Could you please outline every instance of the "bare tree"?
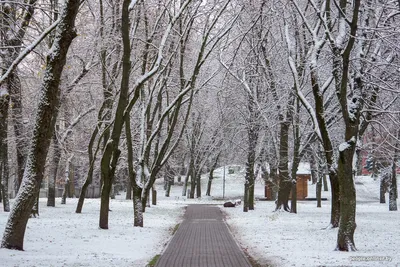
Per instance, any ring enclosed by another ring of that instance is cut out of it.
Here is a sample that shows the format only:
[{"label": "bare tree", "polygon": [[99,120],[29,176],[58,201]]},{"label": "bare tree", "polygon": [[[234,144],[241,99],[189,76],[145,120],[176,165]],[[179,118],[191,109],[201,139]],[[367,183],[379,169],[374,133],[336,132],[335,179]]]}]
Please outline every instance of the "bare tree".
[{"label": "bare tree", "polygon": [[10,214],[2,240],[1,247],[4,248],[23,250],[23,242],[27,222],[43,177],[45,162],[57,114],[57,108],[59,100],[59,88],[60,78],[64,67],[69,46],[76,35],[74,27],[77,14],[81,2],[77,0],[66,1],[61,13],[57,32],[55,36],[52,48],[48,54],[45,74],[41,88],[41,99],[38,105],[38,109],[36,117],[36,122],[27,160],[23,181]]}]

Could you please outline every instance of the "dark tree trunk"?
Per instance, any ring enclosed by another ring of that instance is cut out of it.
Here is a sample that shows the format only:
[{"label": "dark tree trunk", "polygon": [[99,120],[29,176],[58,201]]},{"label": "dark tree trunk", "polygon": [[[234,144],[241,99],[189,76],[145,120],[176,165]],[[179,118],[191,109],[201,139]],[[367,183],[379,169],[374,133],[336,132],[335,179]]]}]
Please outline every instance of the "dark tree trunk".
[{"label": "dark tree trunk", "polygon": [[133,190],[132,199],[133,199],[134,219],[134,227],[143,227],[143,211],[141,199],[142,195],[142,189],[138,185],[136,181],[136,174],[134,170],[133,161],[133,149],[131,132],[130,123],[130,116],[125,119],[125,130],[127,143],[128,157],[128,174],[130,182],[131,187],[126,189],[129,191]]},{"label": "dark tree trunk", "polygon": [[321,207],[321,200],[322,182],[322,178],[320,174],[317,180],[316,191],[317,203],[317,207]]},{"label": "dark tree trunk", "polygon": [[277,171],[278,171],[277,167],[271,167],[271,169],[270,178],[272,182],[271,185],[271,196],[272,200],[277,200],[278,188],[278,178]]},{"label": "dark tree trunk", "polygon": [[194,167],[191,168],[191,173],[190,178],[191,176],[191,182],[190,193],[189,198],[193,199],[194,197],[196,186],[196,168]]},{"label": "dark tree trunk", "polygon": [[211,196],[211,191],[212,181],[214,177],[213,175],[214,171],[216,168],[218,164],[220,154],[218,154],[215,159],[213,164],[212,165],[209,172],[209,177],[207,186],[206,195],[207,196]]},{"label": "dark tree trunk", "polygon": [[380,179],[380,203],[384,204],[385,203],[386,203],[385,197],[386,189],[386,185],[385,181],[382,176]]},{"label": "dark tree trunk", "polygon": [[40,188],[39,188],[36,194],[35,200],[31,213],[31,217],[35,217],[36,219],[36,216],[39,216],[39,200],[40,192]]},{"label": "dark tree trunk", "polygon": [[24,136],[24,132],[22,111],[21,88],[21,83],[19,82],[19,78],[17,73],[13,73],[10,78],[12,78],[10,89],[11,96],[10,101],[11,99],[11,120],[14,127],[14,131],[16,142],[17,169],[18,182],[18,188],[22,181],[24,171],[26,156],[26,150],[25,152],[26,144],[26,139]]},{"label": "dark tree trunk", "polygon": [[[6,159],[4,162],[0,163],[0,189],[1,187],[0,194],[0,200],[3,204],[3,208],[4,212],[9,212],[10,210],[9,198],[8,191],[8,184],[9,170],[7,157],[4,158]],[[7,146],[4,148],[7,149]]]},{"label": "dark tree trunk", "polygon": [[75,26],[75,19],[81,2],[77,0],[70,0],[65,3],[61,16],[61,20],[57,27],[53,45],[53,48],[46,59],[46,67],[45,74],[41,88],[40,93],[41,94],[35,121],[36,121],[26,166],[23,181],[15,201],[14,205],[7,222],[1,245],[4,248],[23,250],[23,241],[27,223],[38,191],[43,177],[46,158],[57,115],[57,109],[59,101],[59,87],[61,74],[66,60],[66,55],[69,47],[76,34],[74,30]]},{"label": "dark tree trunk", "polygon": [[152,198],[151,196],[152,201],[152,205],[157,205],[157,192],[154,188],[154,186],[151,191],[152,193]]},{"label": "dark tree trunk", "polygon": [[248,212],[249,208],[249,191],[248,186],[249,188],[248,180],[246,180],[244,186],[244,190],[243,207],[243,212]]},{"label": "dark tree trunk", "polygon": [[56,191],[56,181],[58,169],[59,162],[61,157],[61,151],[55,132],[52,137],[53,147],[52,163],[50,166],[49,176],[48,181],[48,191],[47,202],[47,206],[55,207],[55,202],[56,194],[55,189]]},{"label": "dark tree trunk", "polygon": [[318,173],[317,160],[315,159],[315,155],[313,154],[312,153],[310,162],[311,172],[312,184],[316,184],[317,183],[319,178]]},{"label": "dark tree trunk", "polygon": [[127,200],[131,200],[132,198],[132,184],[128,175],[127,184],[126,191],[126,195],[125,199]]},{"label": "dark tree trunk", "polygon": [[171,185],[167,179],[165,179],[164,183],[165,197],[169,197],[170,195],[170,193]]},{"label": "dark tree trunk", "polygon": [[[397,163],[400,156],[399,157],[400,145],[400,141],[398,141],[397,141],[395,147],[394,155],[392,163],[391,179],[389,195],[389,211],[397,211],[397,176],[396,178],[397,172]],[[398,140],[400,139],[400,130],[398,130],[397,137]]]},{"label": "dark tree trunk", "polygon": [[323,188],[324,192],[325,192],[329,191],[328,187],[328,183],[327,178],[324,172],[322,170],[322,174]]},{"label": "dark tree trunk", "polygon": [[[356,161],[357,159],[356,166],[356,175],[358,176],[362,175],[362,168],[363,170],[362,162],[362,158],[361,151],[362,151],[361,147],[357,146],[356,149]],[[362,140],[362,136],[360,136],[360,140]]]},{"label": "dark tree trunk", "polygon": [[67,179],[64,184],[63,192],[62,195],[61,204],[66,204],[67,192],[68,192],[69,184],[69,179]]},{"label": "dark tree trunk", "polygon": [[[353,16],[350,25],[350,29],[348,41],[345,50],[336,46],[332,47],[333,53],[333,75],[335,79],[335,88],[341,108],[342,116],[345,127],[344,136],[344,141],[339,147],[338,174],[340,197],[340,219],[336,249],[340,251],[355,251],[356,247],[354,241],[354,232],[356,228],[356,223],[355,219],[356,211],[356,194],[353,173],[353,160],[357,142],[360,131],[360,118],[364,103],[362,75],[358,68],[352,79],[352,83],[349,87],[351,59],[356,36],[357,36],[358,18],[361,4],[361,0],[355,0],[352,4],[351,11]],[[345,11],[348,4],[345,0],[339,3],[341,9]],[[339,18],[344,21],[343,14],[339,14]],[[351,86],[352,92],[347,91]]]},{"label": "dark tree trunk", "polygon": [[295,99],[295,95],[291,93],[287,106],[286,119],[283,114],[279,114],[280,128],[280,133],[279,156],[279,166],[278,164],[279,172],[279,184],[278,199],[276,205],[276,210],[280,210],[282,208],[286,211],[290,212],[290,208],[288,204],[290,192],[292,188],[292,179],[295,177],[290,177],[289,172],[288,166],[289,160],[289,132],[290,126],[293,120],[293,107]]},{"label": "dark tree trunk", "polygon": [[[6,15],[2,21],[4,29],[4,34],[2,34],[2,46],[7,49],[2,49],[3,66],[1,66],[3,70],[7,70],[11,65],[14,60],[18,57],[21,51],[21,47],[23,47],[24,37],[32,19],[35,9],[36,0],[25,1],[25,4],[22,10],[17,2],[9,4],[12,6],[8,11],[4,10]],[[26,138],[24,137],[24,133],[22,115],[22,105],[21,84],[17,69],[13,71],[8,76],[4,82],[8,88],[8,92],[10,95],[10,120],[14,128],[14,133],[15,137],[17,163],[16,188],[17,192],[22,182],[26,156]]]},{"label": "dark tree trunk", "polygon": [[291,201],[290,212],[293,213],[297,213],[297,182],[295,181],[292,182],[291,193]]},{"label": "dark tree trunk", "polygon": [[134,216],[134,226],[137,227],[143,227],[144,223],[143,218],[143,205],[141,197],[142,193],[142,189],[137,186],[136,183],[131,182],[134,184],[133,189],[133,196]]},{"label": "dark tree trunk", "polygon": [[[255,161],[256,159],[256,148],[258,140],[258,126],[254,125],[250,125],[247,130],[248,136],[248,149],[247,153],[246,172],[245,177],[247,186],[245,186],[246,190],[248,205],[248,209],[250,210],[254,210],[254,184],[255,180],[254,173],[254,167],[256,163]],[[253,122],[254,124],[257,122]]]},{"label": "dark tree trunk", "polygon": [[212,182],[212,178],[209,177],[207,185],[206,196],[211,196],[211,190]]},{"label": "dark tree trunk", "polygon": [[339,227],[340,213],[341,206],[340,205],[340,196],[339,192],[340,192],[338,175],[337,175],[336,171],[334,171],[329,174],[331,189],[331,212],[330,227],[333,228]]},{"label": "dark tree trunk", "polygon": [[114,121],[110,138],[105,146],[101,162],[101,179],[103,183],[101,191],[100,217],[99,222],[99,227],[102,229],[108,229],[109,201],[110,193],[119,156],[121,152],[118,147],[124,122],[124,113],[128,103],[128,96],[131,65],[130,59],[131,49],[129,35],[130,26],[129,13],[128,9],[130,2],[129,0],[123,0],[121,27],[123,46],[122,73],[118,103],[115,113]]},{"label": "dark tree trunk", "polygon": [[[249,204],[249,210],[253,210],[256,208],[254,207],[255,195],[254,191],[255,185],[255,179],[253,178],[250,182],[248,190],[249,194],[248,196]],[[254,174],[253,175],[254,177]]]},{"label": "dark tree trunk", "polygon": [[201,198],[201,176],[200,171],[199,171],[196,176],[197,176],[196,179],[196,196],[197,198]]},{"label": "dark tree trunk", "polygon": [[354,185],[353,172],[352,174],[353,168],[352,164],[353,162],[353,157],[355,144],[351,144],[353,145],[341,152],[340,151],[338,170],[338,174],[340,189],[340,221],[339,226],[337,246],[337,250],[344,251],[355,251],[356,249],[354,243],[354,233],[356,226],[355,220],[356,202],[356,194]]},{"label": "dark tree trunk", "polygon": [[70,173],[71,167],[71,161],[73,156],[70,156],[67,160],[65,170],[65,179],[64,189],[62,195],[62,199],[61,204],[66,204],[66,199],[68,195],[69,198],[69,194],[71,179],[70,179],[71,177]]},{"label": "dark tree trunk", "polygon": [[189,171],[190,171],[189,169],[187,174],[186,174],[182,190],[182,196],[186,196],[187,194],[187,187],[189,180]]},{"label": "dark tree trunk", "polygon": [[389,211],[397,211],[397,207],[396,190],[396,185],[397,181],[396,176],[396,165],[397,164],[393,163],[393,170],[391,176],[391,184],[389,192]]},{"label": "dark tree trunk", "polygon": [[0,95],[0,179],[1,193],[4,211],[8,212],[10,209],[8,199],[8,182],[9,178],[8,167],[8,148],[7,131],[7,127],[9,99],[9,95],[5,93],[0,86],[0,93],[4,95]]},{"label": "dark tree trunk", "polygon": [[288,204],[290,192],[292,187],[292,182],[289,176],[288,163],[288,135],[290,124],[286,122],[282,122],[281,125],[280,136],[279,169],[279,184],[278,199],[276,205],[276,210],[282,209],[289,212],[290,208]]}]

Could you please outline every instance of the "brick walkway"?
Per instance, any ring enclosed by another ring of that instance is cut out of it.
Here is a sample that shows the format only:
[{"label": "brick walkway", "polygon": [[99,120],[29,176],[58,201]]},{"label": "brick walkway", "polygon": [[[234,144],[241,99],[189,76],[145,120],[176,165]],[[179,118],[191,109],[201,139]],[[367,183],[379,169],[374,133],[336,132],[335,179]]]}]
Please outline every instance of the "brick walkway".
[{"label": "brick walkway", "polygon": [[251,267],[251,265],[235,241],[223,220],[222,213],[218,207],[207,205],[188,205],[184,220],[180,225],[178,230],[157,262],[156,267]]}]

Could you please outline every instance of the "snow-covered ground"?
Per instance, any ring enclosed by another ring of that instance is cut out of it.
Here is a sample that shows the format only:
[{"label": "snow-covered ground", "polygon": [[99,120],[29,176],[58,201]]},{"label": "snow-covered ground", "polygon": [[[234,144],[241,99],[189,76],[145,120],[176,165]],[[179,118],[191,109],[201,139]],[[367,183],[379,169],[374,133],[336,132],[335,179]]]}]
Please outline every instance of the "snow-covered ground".
[{"label": "snow-covered ground", "polygon": [[[99,230],[98,225],[99,199],[86,199],[82,214],[74,214],[77,199],[67,199],[67,205],[57,204],[56,208],[46,208],[46,199],[41,199],[40,217],[30,219],[25,238],[24,252],[0,249],[0,266],[145,266],[154,255],[160,254],[170,238],[174,226],[181,221],[185,205],[195,203],[212,203],[220,205],[227,216],[227,223],[241,246],[256,260],[262,265],[285,266],[400,266],[400,258],[396,253],[400,246],[399,212],[388,212],[388,204],[379,204],[379,183],[368,177],[358,177],[356,181],[357,193],[357,225],[355,240],[358,251],[349,253],[334,251],[337,235],[337,229],[325,229],[330,220],[330,201],[323,201],[322,208],[316,208],[316,201],[298,201],[298,214],[291,214],[284,212],[274,212],[274,203],[270,201],[256,201],[255,210],[243,213],[241,206],[234,208],[222,208],[223,200],[213,200],[213,198],[238,199],[243,193],[243,168],[237,166],[232,168],[234,174],[229,174],[228,168],[225,169],[225,194],[223,190],[224,171],[222,167],[216,171],[211,193],[213,197],[190,200],[181,196],[182,186],[173,185],[170,198],[164,197],[161,180],[157,186],[159,202],[157,206],[153,206],[145,212],[145,228],[133,228],[132,223],[132,202],[124,199],[124,195],[118,196],[116,200],[111,200],[109,230]],[[262,181],[257,181],[255,189],[256,198],[264,196],[264,187]],[[1,206],[0,211],[0,230],[4,229],[8,214],[3,212]],[[309,197],[315,197],[315,186],[309,184]],[[203,178],[203,195],[205,194],[206,178]],[[330,192],[323,192],[323,197],[330,198]]]},{"label": "snow-covered ground", "polygon": [[[143,267],[157,254],[161,252],[166,242],[171,238],[173,228],[180,221],[184,211],[183,206],[161,202],[146,211],[144,219],[145,228],[133,227],[133,206],[132,201],[119,199],[111,200],[111,211],[109,215],[109,230],[102,230],[98,228],[99,214],[99,199],[86,199],[82,214],[74,213],[76,207],[77,199],[67,199],[67,205],[61,205],[59,199],[55,208],[46,207],[46,199],[42,198],[40,202],[40,216],[29,220],[26,232],[23,252],[4,249],[0,249],[0,266],[9,267],[34,266],[38,267],[53,266],[102,266],[106,267],[113,266],[126,266]],[[7,214],[3,212],[1,207],[0,212],[0,225],[2,234],[7,218]]]}]

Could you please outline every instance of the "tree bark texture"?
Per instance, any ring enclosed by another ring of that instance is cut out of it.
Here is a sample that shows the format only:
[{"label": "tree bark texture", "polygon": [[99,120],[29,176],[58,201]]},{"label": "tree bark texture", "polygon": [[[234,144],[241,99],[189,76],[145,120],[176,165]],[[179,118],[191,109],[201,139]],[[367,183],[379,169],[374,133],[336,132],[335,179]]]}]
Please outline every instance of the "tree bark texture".
[{"label": "tree bark texture", "polygon": [[9,96],[6,90],[5,90],[0,87],[0,181],[1,193],[4,210],[6,212],[10,211],[9,203],[8,198],[8,182],[9,178],[8,167],[8,142],[7,138],[8,118],[8,110]]},{"label": "tree bark texture", "polygon": [[353,169],[352,165],[355,143],[352,148],[353,149],[349,148],[341,152],[340,153],[339,163],[338,168],[338,175],[340,188],[339,191],[341,192],[340,197],[340,221],[339,226],[337,246],[337,250],[344,251],[352,251],[356,250],[354,243],[354,233],[356,226],[355,220],[356,212],[356,194],[354,184],[353,175],[352,173]]},{"label": "tree bark texture", "polygon": [[100,210],[99,227],[102,229],[108,229],[109,200],[112,184],[114,179],[115,171],[119,156],[121,152],[118,147],[121,134],[124,122],[124,112],[128,104],[128,96],[131,65],[130,59],[131,49],[129,35],[130,26],[129,13],[128,9],[130,2],[129,0],[123,0],[122,10],[121,29],[123,45],[122,72],[119,97],[115,114],[114,121],[110,138],[106,143],[101,161],[101,178],[103,182],[101,189],[101,199]]},{"label": "tree bark texture", "polygon": [[397,140],[396,141],[394,154],[392,162],[391,175],[391,179],[389,195],[389,211],[397,211],[397,164],[400,157],[399,155],[400,151],[400,130],[398,130],[397,135]]},{"label": "tree bark texture", "polygon": [[387,190],[387,188],[386,184],[385,179],[382,179],[385,177],[380,177],[380,203],[382,204],[386,203],[385,194]]},{"label": "tree bark texture", "polygon": [[56,134],[54,133],[52,138],[53,146],[52,164],[50,166],[49,176],[48,187],[47,206],[55,207],[56,189],[56,182],[58,170],[58,168],[61,156],[61,150],[59,146]]},{"label": "tree bark texture", "polygon": [[212,181],[214,177],[214,172],[218,164],[220,154],[218,154],[215,159],[210,169],[209,173],[209,177],[207,185],[206,196],[211,196],[211,191]]},{"label": "tree bark texture", "polygon": [[[18,2],[10,3],[11,8],[5,11],[7,14],[2,22],[4,23],[4,28],[6,32],[2,37],[2,46],[6,47],[1,56],[4,61],[4,70],[7,70],[11,66],[13,61],[19,56],[26,32],[34,13],[37,0],[24,1],[26,5],[23,10],[21,10]],[[10,120],[13,126],[15,138],[17,163],[17,184],[16,189],[19,189],[23,177],[26,155],[26,139],[24,136],[24,130],[22,118],[22,107],[21,84],[17,70],[13,70],[5,81],[10,97]],[[17,28],[16,25],[20,25]]]},{"label": "tree bark texture", "polygon": [[66,56],[70,45],[76,34],[74,29],[75,25],[75,20],[80,4],[80,0],[68,0],[65,4],[61,14],[61,20],[58,26],[52,48],[46,59],[46,67],[44,76],[40,91],[40,100],[36,116],[34,129],[28,156],[23,180],[12,210],[8,219],[2,241],[1,247],[4,248],[23,250],[23,241],[27,223],[37,194],[43,177],[45,162],[56,118],[60,92],[59,87],[61,74],[66,61]]},{"label": "tree bark texture", "polygon": [[[256,161],[256,148],[258,140],[259,128],[258,124],[254,120],[257,118],[253,118],[251,123],[246,127],[248,127],[247,131],[248,137],[248,149],[247,153],[246,172],[245,176],[246,184],[245,188],[247,197],[248,207],[249,210],[254,210],[254,189],[255,179],[254,168]],[[251,110],[256,107],[250,107],[250,103],[249,106],[250,114],[252,114]]]},{"label": "tree bark texture", "polygon": [[292,187],[292,182],[289,176],[288,163],[288,154],[289,130],[290,124],[287,122],[281,122],[280,137],[279,160],[279,186],[278,197],[276,205],[276,210],[282,209],[289,212],[290,208],[288,204],[290,192]]},{"label": "tree bark texture", "polygon": [[317,207],[321,207],[322,201],[321,201],[322,185],[322,178],[320,174],[317,180],[316,191],[317,203]]}]

